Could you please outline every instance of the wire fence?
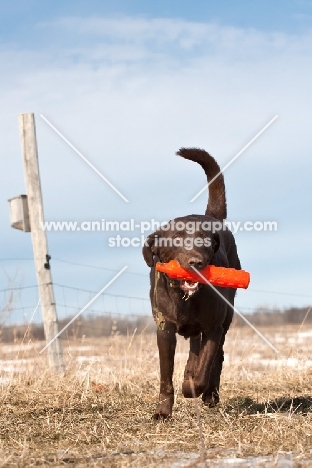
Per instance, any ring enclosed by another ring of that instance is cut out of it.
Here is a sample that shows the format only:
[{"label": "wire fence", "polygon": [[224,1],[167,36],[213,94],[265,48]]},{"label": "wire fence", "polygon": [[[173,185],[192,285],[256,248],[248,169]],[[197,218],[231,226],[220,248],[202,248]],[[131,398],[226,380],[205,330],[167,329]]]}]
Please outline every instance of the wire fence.
[{"label": "wire fence", "polygon": [[[70,325],[62,335],[62,338],[80,338],[85,336],[92,337],[131,333],[134,329],[151,331],[155,329],[152,317],[149,297],[141,297],[124,294],[113,294],[105,291],[99,297],[74,323]],[[44,333],[41,308],[36,306],[39,297],[38,286],[34,284],[26,285],[18,285],[14,280],[10,280],[7,288],[0,289],[0,342],[17,342],[23,339],[26,333],[29,338],[36,340],[44,340]],[[58,315],[59,329],[64,328],[67,324],[98,292],[96,290],[54,282],[54,288],[55,302]],[[76,262],[61,261],[77,266]],[[96,268],[116,272],[114,270],[98,267]],[[89,265],[83,265],[89,268],[93,267]]]},{"label": "wire fence", "polygon": [[[33,312],[38,301],[38,286],[34,284],[25,285],[19,284],[17,278],[8,279],[7,287],[0,289],[0,327],[29,324],[30,317],[33,324],[42,324],[42,316],[40,306],[33,316]],[[85,314],[97,316],[100,315],[121,317],[125,316],[129,317],[133,320],[138,317],[147,316],[151,315],[150,303],[148,297],[140,297],[132,295],[112,294],[104,291],[97,300],[94,306],[86,311]],[[60,320],[65,319],[74,315],[86,305],[94,296],[98,291],[82,287],[78,287],[60,282],[53,282],[54,288],[55,300],[58,316]],[[90,278],[90,275],[83,273],[85,268],[99,271],[116,273],[117,270],[101,266],[81,263],[54,257],[56,267],[59,263],[62,273],[64,272],[63,264],[76,267],[80,267],[79,270],[83,275],[83,277]],[[33,258],[22,258],[0,258],[0,263],[11,262],[34,262]],[[126,271],[125,274],[138,278],[143,277],[147,278],[147,275],[135,272]]]},{"label": "wire fence", "polygon": [[[6,290],[0,291],[3,295],[2,306],[0,310],[0,326],[10,326],[16,324],[28,324],[31,317],[34,324],[42,324],[42,318],[40,306],[33,316],[33,312],[36,306],[38,295],[38,288],[35,286],[31,288],[27,287],[11,288]],[[150,302],[148,298],[125,295],[112,294],[103,292],[97,300],[96,305],[87,309],[86,314],[89,316],[97,316],[104,315],[109,316],[138,318],[144,316],[151,316],[151,311]],[[55,283],[54,288],[57,312],[60,319],[73,316],[77,313],[93,298],[97,291]],[[29,303],[24,305],[23,291],[33,289],[33,304]],[[17,292],[16,297],[13,295],[8,296],[8,292]]]}]

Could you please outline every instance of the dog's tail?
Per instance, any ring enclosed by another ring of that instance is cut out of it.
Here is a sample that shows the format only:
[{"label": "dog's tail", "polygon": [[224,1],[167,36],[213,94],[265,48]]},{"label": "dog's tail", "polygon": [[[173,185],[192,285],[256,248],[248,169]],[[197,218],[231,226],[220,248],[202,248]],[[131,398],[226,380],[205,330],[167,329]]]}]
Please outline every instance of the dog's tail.
[{"label": "dog's tail", "polygon": [[184,158],[198,163],[204,169],[208,183],[214,178],[213,182],[209,186],[209,198],[205,214],[220,220],[225,219],[227,215],[226,198],[225,191],[224,178],[219,166],[212,156],[204,150],[195,148],[181,148],[176,154]]}]

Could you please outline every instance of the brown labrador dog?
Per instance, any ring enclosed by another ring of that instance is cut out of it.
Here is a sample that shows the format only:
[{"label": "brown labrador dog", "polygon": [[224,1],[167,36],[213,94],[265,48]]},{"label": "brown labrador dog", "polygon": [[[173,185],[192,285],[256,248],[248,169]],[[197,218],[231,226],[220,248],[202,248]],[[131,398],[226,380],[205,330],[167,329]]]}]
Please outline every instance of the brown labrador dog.
[{"label": "brown labrador dog", "polygon": [[[206,151],[194,148],[182,148],[176,154],[201,165],[206,174],[208,182],[218,175],[209,186],[209,200],[205,215],[191,215],[175,219],[162,226],[147,238],[143,250],[144,259],[151,270],[151,285],[150,296],[153,314],[157,327],[157,339],[160,363],[160,387],[159,402],[154,415],[155,419],[171,417],[174,400],[174,390],[172,381],[176,343],[176,333],[190,339],[190,349],[182,386],[183,395],[188,398],[197,397],[202,394],[204,405],[213,406],[218,403],[220,378],[224,358],[223,347],[225,336],[232,320],[233,310],[209,285],[171,279],[165,274],[155,270],[156,262],[178,261],[182,267],[190,270],[194,267],[199,271],[209,265],[228,267],[241,269],[233,234],[223,227],[222,221],[226,218],[226,204],[224,180],[217,163]],[[235,288],[216,288],[232,304],[234,304]]]}]

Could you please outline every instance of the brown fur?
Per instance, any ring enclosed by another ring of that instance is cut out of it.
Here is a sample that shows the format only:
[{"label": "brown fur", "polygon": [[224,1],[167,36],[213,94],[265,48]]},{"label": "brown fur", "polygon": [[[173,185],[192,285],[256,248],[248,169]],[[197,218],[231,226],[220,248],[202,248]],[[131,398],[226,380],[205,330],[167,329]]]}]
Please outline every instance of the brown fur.
[{"label": "brown fur", "polygon": [[[155,272],[156,261],[167,262],[174,259],[183,267],[190,270],[194,267],[201,270],[209,264],[240,269],[240,264],[237,254],[235,242],[231,232],[227,230],[215,232],[203,228],[205,222],[222,221],[226,216],[226,201],[223,175],[221,173],[209,187],[209,200],[205,215],[191,215],[175,219],[177,221],[200,223],[193,235],[183,230],[161,229],[148,236],[143,251],[144,258],[151,271],[151,288],[150,295],[154,317],[158,326],[157,336],[160,364],[160,387],[159,402],[154,415],[155,419],[171,416],[174,399],[174,391],[172,381],[176,340],[176,333],[190,339],[190,351],[185,370],[182,391],[185,397],[202,396],[204,403],[209,406],[215,405],[219,400],[219,387],[223,358],[223,343],[233,315],[233,309],[224,302],[209,285],[200,285],[198,291],[187,299],[179,281],[171,281],[166,274]],[[203,150],[194,148],[183,148],[176,154],[200,164],[206,173],[208,182],[221,170],[213,157]],[[200,238],[207,240],[207,245],[198,246],[194,245],[188,250],[184,246],[159,246],[160,239],[173,239],[177,237],[182,241],[187,238],[196,239]],[[235,289],[227,288],[217,288],[230,303],[234,304]]]}]

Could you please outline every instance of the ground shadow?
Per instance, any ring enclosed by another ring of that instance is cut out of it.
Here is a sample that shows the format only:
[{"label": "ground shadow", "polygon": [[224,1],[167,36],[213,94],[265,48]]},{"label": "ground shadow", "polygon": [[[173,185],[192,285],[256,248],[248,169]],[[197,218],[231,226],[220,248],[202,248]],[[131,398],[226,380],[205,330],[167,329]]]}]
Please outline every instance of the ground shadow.
[{"label": "ground shadow", "polygon": [[281,397],[264,403],[260,403],[248,397],[241,397],[233,398],[225,402],[224,401],[223,409],[227,412],[231,413],[236,412],[241,413],[252,414],[263,413],[261,414],[274,413],[281,413],[302,414],[306,414],[312,412],[312,396],[307,395],[292,398],[286,397]]}]

